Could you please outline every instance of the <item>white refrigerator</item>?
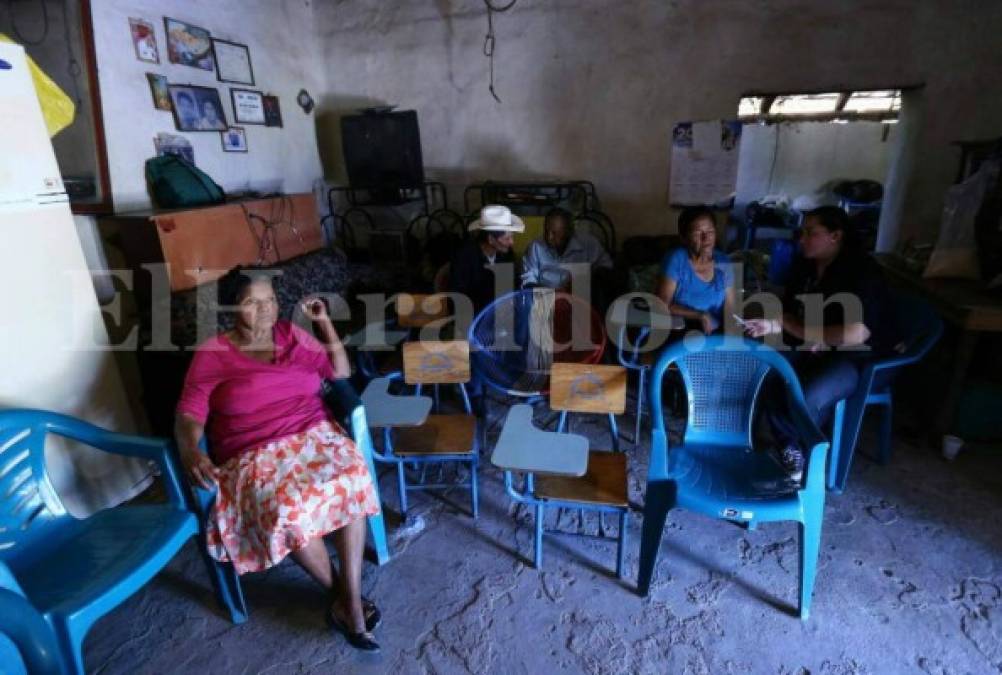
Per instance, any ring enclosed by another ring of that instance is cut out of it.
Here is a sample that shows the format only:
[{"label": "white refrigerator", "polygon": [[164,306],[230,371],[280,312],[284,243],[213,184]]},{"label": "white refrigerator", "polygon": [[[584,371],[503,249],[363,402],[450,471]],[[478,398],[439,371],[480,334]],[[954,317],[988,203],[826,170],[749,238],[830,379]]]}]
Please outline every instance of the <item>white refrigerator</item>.
[{"label": "white refrigerator", "polygon": [[[116,431],[134,432],[135,425],[113,354],[109,349],[107,334],[28,67],[24,50],[19,46],[0,42],[0,408],[27,407],[59,411]],[[46,442],[46,462],[52,482],[70,513],[79,517],[118,503],[139,493],[151,480],[151,469],[145,462],[119,457],[50,436]]]}]

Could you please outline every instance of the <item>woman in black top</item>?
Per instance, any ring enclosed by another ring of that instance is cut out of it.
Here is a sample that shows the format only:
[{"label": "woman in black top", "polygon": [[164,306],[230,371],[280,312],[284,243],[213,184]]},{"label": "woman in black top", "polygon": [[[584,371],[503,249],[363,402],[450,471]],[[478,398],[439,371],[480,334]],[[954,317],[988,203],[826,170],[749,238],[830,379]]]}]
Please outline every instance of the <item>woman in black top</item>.
[{"label": "woman in black top", "polygon": [[[806,213],[800,236],[801,255],[796,262],[783,301],[783,315],[779,318],[748,320],[744,328],[752,338],[783,332],[788,357],[800,379],[809,411],[815,423],[820,426],[829,420],[836,403],[852,394],[858,384],[861,361],[891,352],[897,341],[892,323],[887,288],[873,260],[860,249],[846,212],[834,206],[825,206]],[[800,479],[804,464],[803,450],[798,443],[798,435],[785,407],[776,399],[785,400],[780,389],[770,388],[767,392],[765,411],[784,467],[795,481]]]}]

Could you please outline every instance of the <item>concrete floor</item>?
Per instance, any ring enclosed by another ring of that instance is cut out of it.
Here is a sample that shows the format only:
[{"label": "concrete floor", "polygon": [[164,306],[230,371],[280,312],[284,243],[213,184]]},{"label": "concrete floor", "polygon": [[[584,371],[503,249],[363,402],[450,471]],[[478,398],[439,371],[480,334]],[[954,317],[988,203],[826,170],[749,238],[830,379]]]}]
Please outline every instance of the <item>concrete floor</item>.
[{"label": "concrete floor", "polygon": [[[952,465],[904,440],[900,428],[893,464],[884,468],[858,456],[846,494],[829,496],[811,619],[804,624],[793,616],[797,583],[796,524],[767,524],[755,532],[678,510],[669,516],[654,586],[647,600],[633,594],[639,546],[640,513],[632,517],[625,584],[613,578],[614,543],[548,535],[544,571],[532,569],[530,514],[512,507],[503,490],[502,475],[487,464],[482,471],[481,516],[475,524],[467,514],[467,494],[457,490],[440,498],[415,495],[412,518],[425,524],[393,537],[393,560],[384,567],[366,566],[364,591],[380,604],[386,619],[376,634],[384,649],[378,656],[359,655],[322,622],[323,596],[291,561],[243,580],[252,618],[244,626],[232,626],[216,608],[200,558],[192,542],[153,582],[93,628],[85,644],[87,670],[94,673],[540,673],[768,673],[778,675],[925,673],[932,675],[1002,673],[1002,455],[965,453]],[[631,496],[641,500],[647,449],[631,453]],[[397,495],[391,475],[382,479],[383,501],[393,524]],[[601,428],[581,424],[598,439]],[[577,527],[568,513],[562,526]],[[595,531],[594,515],[585,529]]]}]

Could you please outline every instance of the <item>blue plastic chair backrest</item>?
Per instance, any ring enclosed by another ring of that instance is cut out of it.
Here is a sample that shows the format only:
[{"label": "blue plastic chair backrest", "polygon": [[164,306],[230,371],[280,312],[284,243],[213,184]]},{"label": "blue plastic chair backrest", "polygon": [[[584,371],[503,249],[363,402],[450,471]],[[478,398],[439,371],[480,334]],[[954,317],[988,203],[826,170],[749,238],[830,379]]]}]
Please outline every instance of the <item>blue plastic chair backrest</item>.
[{"label": "blue plastic chair backrest", "polygon": [[894,293],[892,297],[895,324],[898,333],[902,338],[902,355],[917,360],[922,358],[939,339],[943,331],[943,321],[930,304],[915,295],[904,293]]},{"label": "blue plastic chair backrest", "polygon": [[670,364],[676,363],[686,387],[689,413],[683,442],[736,447],[751,447],[752,425],[756,402],[765,375],[774,369],[785,382],[789,391],[802,400],[803,396],[798,380],[788,361],[767,345],[743,337],[727,336],[685,338],[667,347],[654,367],[650,384],[651,406],[655,435],[665,434],[661,394],[663,375]]},{"label": "blue plastic chair backrest", "polygon": [[901,340],[896,353],[876,361],[877,366],[883,363],[884,367],[878,369],[870,386],[870,390],[882,390],[890,385],[901,368],[921,360],[932,348],[942,335],[943,329],[943,321],[930,304],[915,295],[904,293],[894,293],[891,300],[895,328]]},{"label": "blue plastic chair backrest", "polygon": [[33,410],[0,410],[0,561],[16,568],[30,556],[39,552],[39,544],[44,543],[46,549],[54,543],[55,536],[77,520],[69,515],[51,483],[46,469],[44,448],[47,434],[70,428],[86,431],[88,424],[59,414]]}]

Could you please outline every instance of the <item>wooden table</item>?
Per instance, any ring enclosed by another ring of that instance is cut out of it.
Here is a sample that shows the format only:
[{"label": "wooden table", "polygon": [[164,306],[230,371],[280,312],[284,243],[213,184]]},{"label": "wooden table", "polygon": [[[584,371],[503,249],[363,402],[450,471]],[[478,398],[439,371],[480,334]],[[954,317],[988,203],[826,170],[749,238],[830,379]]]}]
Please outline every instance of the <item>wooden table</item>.
[{"label": "wooden table", "polygon": [[874,257],[884,272],[889,282],[921,297],[931,304],[945,320],[956,326],[960,331],[960,339],[945,396],[935,423],[935,432],[942,434],[951,430],[956,408],[977,343],[982,333],[1002,333],[1002,296],[989,293],[980,281],[953,279],[925,279],[909,268],[901,257],[893,254],[875,254]]}]

